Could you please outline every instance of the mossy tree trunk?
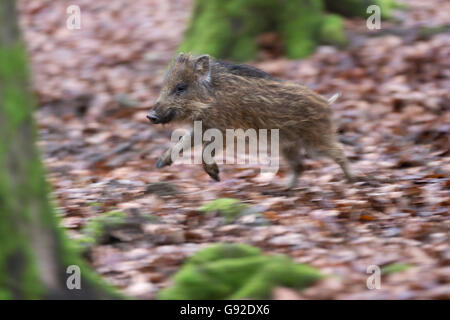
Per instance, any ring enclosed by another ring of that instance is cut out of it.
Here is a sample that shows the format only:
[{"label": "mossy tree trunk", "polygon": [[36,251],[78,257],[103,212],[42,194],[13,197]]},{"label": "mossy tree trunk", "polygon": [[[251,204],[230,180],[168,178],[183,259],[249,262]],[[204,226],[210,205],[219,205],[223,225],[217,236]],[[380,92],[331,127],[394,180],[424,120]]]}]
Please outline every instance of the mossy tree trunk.
[{"label": "mossy tree trunk", "polygon": [[[60,228],[53,208],[49,201],[47,184],[44,177],[44,171],[35,144],[35,129],[32,119],[32,100],[28,88],[28,79],[26,57],[18,26],[14,0],[0,0],[0,7],[0,299],[43,299],[47,298],[62,299],[82,298],[86,299],[120,297],[114,291],[95,276],[89,269],[84,266],[78,254]],[[75,265],[81,268],[81,289],[69,290],[66,284],[70,274],[66,273],[69,265]]]},{"label": "mossy tree trunk", "polygon": [[190,23],[186,33],[184,41],[180,47],[180,51],[191,52],[198,54],[203,54],[207,53],[217,58],[229,58],[236,61],[242,61],[254,58],[258,49],[256,38],[259,34],[269,31],[278,31],[283,39],[286,55],[291,58],[300,58],[309,55],[319,43],[339,45],[345,45],[347,41],[343,28],[342,18],[338,15],[325,12],[327,11],[352,16],[366,16],[366,10],[369,5],[374,4],[380,5],[383,15],[388,16],[395,0],[252,0],[195,0],[194,8]]}]

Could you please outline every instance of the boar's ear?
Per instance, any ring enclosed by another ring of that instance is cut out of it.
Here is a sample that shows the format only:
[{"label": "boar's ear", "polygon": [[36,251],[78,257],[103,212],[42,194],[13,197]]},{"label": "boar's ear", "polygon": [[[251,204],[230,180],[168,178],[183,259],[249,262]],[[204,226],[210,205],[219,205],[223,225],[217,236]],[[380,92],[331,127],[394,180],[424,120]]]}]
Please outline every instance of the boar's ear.
[{"label": "boar's ear", "polygon": [[203,81],[209,81],[210,79],[210,56],[208,55],[202,55],[195,60],[194,65],[194,70],[199,79]]},{"label": "boar's ear", "polygon": [[176,59],[176,61],[181,62],[185,59],[185,54],[182,52],[180,52]]}]

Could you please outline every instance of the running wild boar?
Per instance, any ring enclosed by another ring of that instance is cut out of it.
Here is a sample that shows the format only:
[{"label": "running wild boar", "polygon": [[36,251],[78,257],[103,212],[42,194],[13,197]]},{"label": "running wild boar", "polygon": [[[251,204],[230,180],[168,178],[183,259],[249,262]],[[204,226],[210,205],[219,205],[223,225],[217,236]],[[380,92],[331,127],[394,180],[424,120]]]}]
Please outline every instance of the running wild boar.
[{"label": "running wild boar", "polygon": [[[326,156],[334,160],[342,169],[347,179],[353,181],[354,177],[349,168],[349,164],[341,146],[337,139],[331,116],[330,104],[339,96],[337,94],[328,100],[304,86],[295,83],[282,81],[258,69],[248,65],[238,65],[213,59],[209,55],[195,56],[181,53],[174,61],[164,80],[163,87],[152,111],[147,117],[152,123],[187,122],[192,124],[196,121],[202,121],[202,129],[216,128],[225,134],[225,129],[275,129],[279,129],[279,140],[280,152],[287,162],[292,172],[288,187],[294,187],[298,177],[303,170],[301,149],[305,150],[308,154],[317,154]],[[214,179],[219,181],[219,170],[217,164],[203,162],[203,169]],[[158,169],[172,164],[171,149],[167,149],[157,162]],[[193,144],[194,139],[180,139],[180,144],[186,143]]]}]

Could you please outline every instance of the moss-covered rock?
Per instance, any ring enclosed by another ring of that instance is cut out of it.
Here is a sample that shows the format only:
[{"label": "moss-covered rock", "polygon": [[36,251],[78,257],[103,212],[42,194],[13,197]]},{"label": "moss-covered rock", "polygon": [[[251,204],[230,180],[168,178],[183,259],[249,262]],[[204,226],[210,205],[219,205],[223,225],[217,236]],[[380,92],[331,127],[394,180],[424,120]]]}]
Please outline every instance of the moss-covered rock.
[{"label": "moss-covered rock", "polygon": [[246,298],[265,299],[270,297],[273,288],[277,286],[289,287],[300,290],[310,285],[322,277],[319,271],[309,266],[295,263],[287,257],[279,255],[271,256],[262,254],[259,249],[244,244],[217,244],[196,253],[180,270],[174,277],[174,285],[159,292],[158,299],[242,299]]}]

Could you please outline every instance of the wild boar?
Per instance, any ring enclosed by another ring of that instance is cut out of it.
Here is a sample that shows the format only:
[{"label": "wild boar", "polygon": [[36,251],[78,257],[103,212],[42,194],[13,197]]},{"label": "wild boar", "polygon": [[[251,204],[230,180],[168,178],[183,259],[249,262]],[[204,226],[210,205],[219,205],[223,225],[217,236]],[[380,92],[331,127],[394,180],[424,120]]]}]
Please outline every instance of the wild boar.
[{"label": "wild boar", "polygon": [[[279,140],[280,152],[287,162],[292,172],[288,187],[294,187],[298,177],[303,170],[301,148],[309,153],[327,156],[335,161],[342,169],[347,179],[353,181],[354,177],[349,168],[348,161],[336,136],[329,105],[336,99],[337,95],[328,100],[304,86],[293,82],[282,81],[254,67],[247,65],[238,65],[213,59],[209,55],[195,56],[181,53],[173,62],[164,80],[160,94],[151,112],[147,117],[153,123],[179,122],[192,124],[196,121],[202,121],[203,129],[216,128],[225,133],[225,129],[279,129]],[[203,169],[214,179],[219,181],[219,170],[217,164],[203,162]],[[170,148],[158,159],[157,168],[161,168],[172,164],[172,149]],[[189,147],[193,147],[193,139],[180,139],[179,144],[190,144]]]}]

